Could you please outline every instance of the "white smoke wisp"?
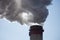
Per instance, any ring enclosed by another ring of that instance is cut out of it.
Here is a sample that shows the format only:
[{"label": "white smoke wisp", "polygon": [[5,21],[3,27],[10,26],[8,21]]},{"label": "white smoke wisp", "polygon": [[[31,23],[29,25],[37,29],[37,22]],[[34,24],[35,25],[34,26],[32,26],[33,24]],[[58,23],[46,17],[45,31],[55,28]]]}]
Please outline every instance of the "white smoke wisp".
[{"label": "white smoke wisp", "polygon": [[0,18],[6,18],[8,20],[12,21],[16,21],[20,23],[21,24],[25,24],[23,23],[28,24],[34,24],[32,25],[37,24],[43,24],[45,21],[48,15],[48,11],[47,6],[52,3],[50,2],[53,0],[0,0]]}]

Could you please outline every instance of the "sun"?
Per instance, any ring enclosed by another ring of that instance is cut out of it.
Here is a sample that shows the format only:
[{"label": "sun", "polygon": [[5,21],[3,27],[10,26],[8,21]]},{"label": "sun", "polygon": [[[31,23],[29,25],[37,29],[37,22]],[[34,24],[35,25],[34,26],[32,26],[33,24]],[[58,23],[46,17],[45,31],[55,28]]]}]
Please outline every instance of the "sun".
[{"label": "sun", "polygon": [[22,13],[22,17],[24,20],[28,20],[28,14],[26,13]]},{"label": "sun", "polygon": [[22,17],[22,21],[25,23],[28,23],[32,21],[33,19],[33,15],[31,13],[27,13],[23,12],[21,16]]}]

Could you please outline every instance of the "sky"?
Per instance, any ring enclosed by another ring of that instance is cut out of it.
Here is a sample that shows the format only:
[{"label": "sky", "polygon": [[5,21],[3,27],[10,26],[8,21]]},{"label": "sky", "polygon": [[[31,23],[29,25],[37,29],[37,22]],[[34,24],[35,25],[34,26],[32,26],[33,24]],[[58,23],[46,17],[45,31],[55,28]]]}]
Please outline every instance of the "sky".
[{"label": "sky", "polygon": [[[43,36],[43,40],[60,40],[60,0],[53,0],[51,5],[49,7],[48,5],[49,13],[49,14],[45,22],[43,27],[44,29]],[[30,27],[26,25],[22,25],[16,22],[14,22],[12,23],[5,19],[0,19],[0,40],[30,40],[29,33],[29,29]]]}]

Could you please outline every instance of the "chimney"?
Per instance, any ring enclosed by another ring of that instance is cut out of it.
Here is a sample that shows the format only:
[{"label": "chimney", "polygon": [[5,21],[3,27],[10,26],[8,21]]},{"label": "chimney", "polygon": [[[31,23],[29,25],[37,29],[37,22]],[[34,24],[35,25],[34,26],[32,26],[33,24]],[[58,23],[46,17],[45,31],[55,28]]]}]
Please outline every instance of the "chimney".
[{"label": "chimney", "polygon": [[44,31],[42,26],[38,25],[32,25],[30,28],[29,32],[30,40],[43,40],[43,33]]}]

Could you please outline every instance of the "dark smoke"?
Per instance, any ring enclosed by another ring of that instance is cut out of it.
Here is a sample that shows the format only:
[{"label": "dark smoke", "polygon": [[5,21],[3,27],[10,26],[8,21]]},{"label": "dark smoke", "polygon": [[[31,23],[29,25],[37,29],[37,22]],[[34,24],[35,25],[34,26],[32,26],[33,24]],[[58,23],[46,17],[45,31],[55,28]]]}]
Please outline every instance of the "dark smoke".
[{"label": "dark smoke", "polygon": [[22,25],[24,22],[21,16],[22,12],[27,12],[25,13],[31,12],[33,15],[33,20],[31,19],[29,19],[29,22],[36,23],[41,24],[39,23],[45,22],[46,19],[48,15],[48,11],[47,6],[50,5],[52,0],[0,0],[0,18],[4,18],[4,17],[9,20],[12,21],[17,21],[21,23]]}]

